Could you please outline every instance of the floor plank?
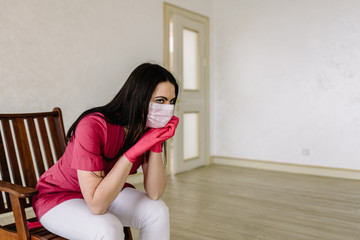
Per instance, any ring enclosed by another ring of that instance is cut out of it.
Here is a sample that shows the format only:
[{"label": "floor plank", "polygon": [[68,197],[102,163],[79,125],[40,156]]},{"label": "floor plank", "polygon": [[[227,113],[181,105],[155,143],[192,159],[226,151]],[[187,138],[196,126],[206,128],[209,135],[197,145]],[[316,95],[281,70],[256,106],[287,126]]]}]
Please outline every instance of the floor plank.
[{"label": "floor plank", "polygon": [[[171,240],[205,239],[212,240],[235,239],[271,239],[311,240],[315,239],[334,240],[351,240],[360,239],[360,181],[279,172],[228,166],[212,165],[170,177],[163,199],[169,207],[171,216]],[[137,189],[143,189],[140,183]],[[136,229],[133,235],[138,236]]]}]

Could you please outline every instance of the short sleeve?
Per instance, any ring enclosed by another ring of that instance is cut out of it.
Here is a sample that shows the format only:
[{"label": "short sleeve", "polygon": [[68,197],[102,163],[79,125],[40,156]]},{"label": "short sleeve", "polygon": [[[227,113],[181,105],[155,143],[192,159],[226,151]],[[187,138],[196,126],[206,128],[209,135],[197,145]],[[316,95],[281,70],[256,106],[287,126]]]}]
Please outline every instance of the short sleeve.
[{"label": "short sleeve", "polygon": [[75,137],[72,144],[74,144],[73,149],[73,156],[71,166],[73,169],[89,171],[100,171],[104,169],[105,162],[102,157],[102,153],[107,137],[107,128],[106,121],[99,115],[92,114],[84,117],[78,124],[75,130]]}]

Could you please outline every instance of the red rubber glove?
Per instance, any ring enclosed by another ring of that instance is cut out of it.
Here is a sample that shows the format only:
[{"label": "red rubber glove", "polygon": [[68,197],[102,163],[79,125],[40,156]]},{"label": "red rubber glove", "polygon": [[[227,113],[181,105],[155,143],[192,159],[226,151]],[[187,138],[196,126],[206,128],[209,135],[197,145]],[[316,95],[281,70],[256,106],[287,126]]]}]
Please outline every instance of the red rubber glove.
[{"label": "red rubber glove", "polygon": [[133,163],[136,161],[137,157],[143,154],[147,151],[151,149],[155,144],[162,143],[164,140],[164,138],[160,136],[162,135],[169,130],[162,128],[158,128],[154,129],[151,129],[146,132],[139,140],[136,144],[124,153],[124,154],[129,161]]},{"label": "red rubber glove", "polygon": [[[167,129],[167,131],[159,137],[166,139],[164,141],[174,136],[179,120],[180,119],[175,116],[174,115],[164,128],[165,129]],[[160,142],[156,144],[150,149],[153,152],[159,153],[163,151],[162,150],[163,142]]]},{"label": "red rubber glove", "polygon": [[153,146],[150,150],[151,151],[157,153],[161,153],[162,151],[163,146],[163,142],[159,143],[158,143]]},{"label": "red rubber glove", "polygon": [[164,128],[169,130],[160,136],[163,138],[167,138],[164,140],[166,140],[174,136],[175,134],[176,129],[179,122],[179,118],[175,116],[174,115]]}]

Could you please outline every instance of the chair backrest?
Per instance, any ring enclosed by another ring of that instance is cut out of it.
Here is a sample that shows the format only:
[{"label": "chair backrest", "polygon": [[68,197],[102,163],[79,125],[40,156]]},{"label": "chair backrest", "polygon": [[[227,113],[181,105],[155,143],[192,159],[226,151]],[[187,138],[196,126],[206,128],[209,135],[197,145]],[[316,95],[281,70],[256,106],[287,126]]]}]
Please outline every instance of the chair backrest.
[{"label": "chair backrest", "polygon": [[[0,179],[5,181],[24,186],[35,188],[38,178],[61,157],[65,150],[66,142],[61,111],[60,108],[54,108],[52,112],[5,114],[0,114]],[[8,194],[0,192],[0,213],[11,212],[11,206]],[[31,201],[28,200],[25,207],[31,206]]]}]

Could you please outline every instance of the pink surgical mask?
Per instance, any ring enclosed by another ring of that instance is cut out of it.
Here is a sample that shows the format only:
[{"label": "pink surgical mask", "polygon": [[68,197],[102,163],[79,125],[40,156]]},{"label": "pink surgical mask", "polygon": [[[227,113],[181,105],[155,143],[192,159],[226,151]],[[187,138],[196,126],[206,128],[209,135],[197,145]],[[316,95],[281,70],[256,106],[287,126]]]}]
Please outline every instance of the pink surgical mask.
[{"label": "pink surgical mask", "polygon": [[149,106],[149,114],[148,112],[146,127],[153,128],[161,128],[163,127],[169,122],[173,115],[174,105],[170,104],[166,104],[150,103]]}]

